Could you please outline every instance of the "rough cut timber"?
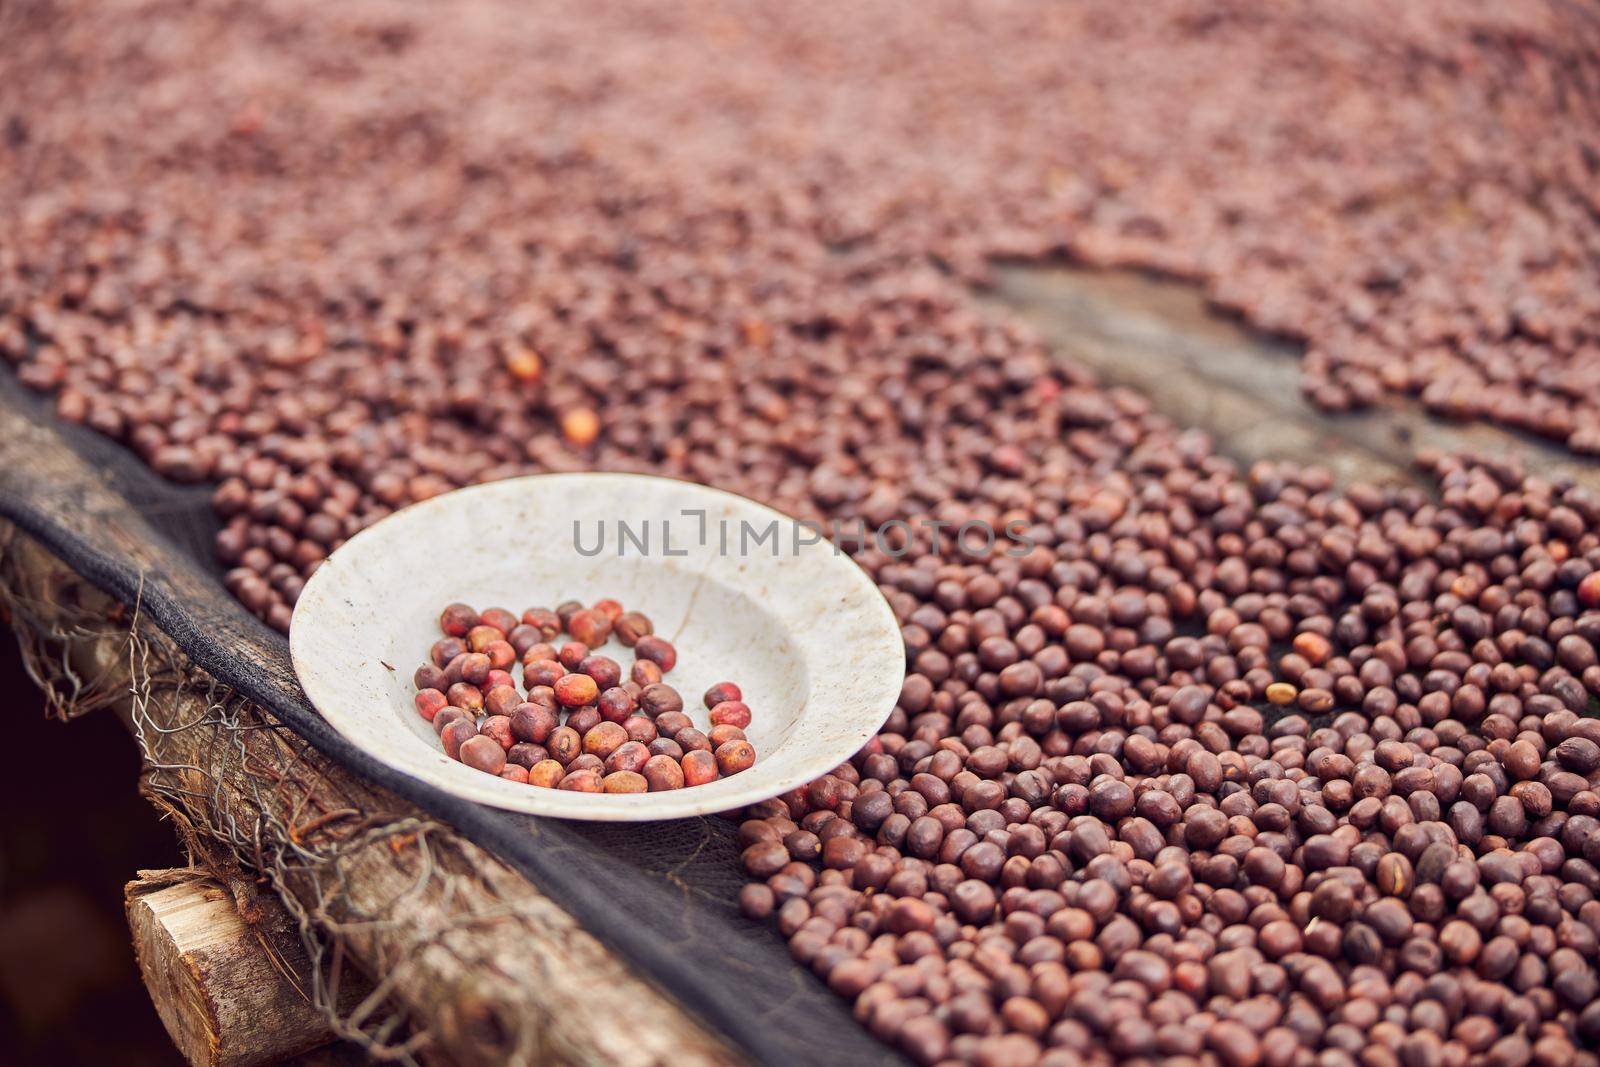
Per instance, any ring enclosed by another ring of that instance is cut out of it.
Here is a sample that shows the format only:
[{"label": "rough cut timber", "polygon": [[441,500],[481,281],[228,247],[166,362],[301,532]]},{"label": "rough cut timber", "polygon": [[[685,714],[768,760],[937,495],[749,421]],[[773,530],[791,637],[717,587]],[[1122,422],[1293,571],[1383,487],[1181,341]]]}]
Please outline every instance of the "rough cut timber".
[{"label": "rough cut timber", "polygon": [[[166,638],[27,536],[0,521],[0,603],[28,610],[31,651],[129,719],[136,708],[146,751],[146,789],[197,849],[217,848],[226,827],[250,827],[258,845],[251,862],[277,872],[272,888],[339,948],[330,954],[378,981],[378,989],[349,1018],[406,1055],[432,1063],[570,1067],[728,1067],[743,1061],[666,996],[638,975],[517,872],[396,796],[357,779],[247,702],[232,698],[227,722],[207,694],[207,678],[191,668],[153,678],[135,668],[130,628],[142,647],[165,647]],[[400,1008],[404,1030],[374,1025],[389,1004]],[[270,836],[279,826],[290,827],[292,842]],[[8,446],[0,410],[0,456]]]},{"label": "rough cut timber", "polygon": [[328,1019],[296,984],[310,967],[299,939],[279,936],[270,928],[289,924],[281,905],[273,904],[279,922],[246,924],[226,889],[193,871],[146,872],[125,887],[126,911],[140,970],[158,1013],[176,1046],[192,1067],[252,1067],[273,1063],[329,1042],[335,1037]]}]

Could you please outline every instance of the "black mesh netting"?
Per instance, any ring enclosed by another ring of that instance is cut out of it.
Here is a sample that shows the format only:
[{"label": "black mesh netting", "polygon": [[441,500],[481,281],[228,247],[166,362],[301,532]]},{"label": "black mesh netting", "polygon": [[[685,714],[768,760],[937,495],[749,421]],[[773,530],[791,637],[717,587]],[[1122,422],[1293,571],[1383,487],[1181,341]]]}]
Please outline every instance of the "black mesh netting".
[{"label": "black mesh netting", "polygon": [[56,421],[6,373],[0,376],[0,424],[11,439],[9,454],[44,457],[64,449],[85,462],[0,464],[0,515],[41,542],[85,578],[125,603],[134,604],[198,667],[222,684],[260,705],[330,758],[414,803],[517,868],[583,925],[720,1034],[761,1063],[856,1064],[903,1062],[855,1022],[846,1006],[806,969],[795,965],[775,928],[742,919],[733,903],[743,879],[737,860],[736,822],[716,817],[655,824],[607,825],[538,820],[468,803],[377,763],[341,738],[307,703],[292,674],[286,640],[244,611],[223,587],[209,548],[216,528],[207,490],[172,486],[109,440]]}]

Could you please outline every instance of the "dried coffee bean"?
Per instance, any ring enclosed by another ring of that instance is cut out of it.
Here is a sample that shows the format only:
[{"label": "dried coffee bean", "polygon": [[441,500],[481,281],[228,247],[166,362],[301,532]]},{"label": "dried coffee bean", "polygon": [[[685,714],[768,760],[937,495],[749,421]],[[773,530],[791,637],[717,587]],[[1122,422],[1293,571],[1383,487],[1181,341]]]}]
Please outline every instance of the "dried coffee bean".
[{"label": "dried coffee bean", "polygon": [[538,633],[540,642],[550,642],[563,631],[564,627],[556,613],[546,608],[529,608],[521,615],[521,623],[534,628]]},{"label": "dried coffee bean", "polygon": [[685,752],[696,751],[713,751],[708,736],[694,727],[690,727],[679,731],[673,735],[673,739]]},{"label": "dried coffee bean", "polygon": [[604,762],[599,756],[585,752],[574,758],[567,768],[568,773],[581,770],[592,770],[603,773]]},{"label": "dried coffee bean", "polygon": [[597,725],[603,721],[596,705],[586,705],[572,710],[567,719],[565,725],[575,731],[581,736],[586,736]]},{"label": "dried coffee bean", "polygon": [[[465,643],[456,638],[444,638],[437,642],[431,647],[430,656],[433,665],[443,670],[459,656],[467,654]],[[446,679],[447,686],[452,680],[460,680],[459,670],[454,679]]]},{"label": "dried coffee bean", "polygon": [[431,723],[435,733],[442,736],[443,731],[451,722],[465,720],[476,723],[476,718],[462,709],[447,707],[437,713]]},{"label": "dried coffee bean", "polygon": [[1397,897],[1409,896],[1415,884],[1411,863],[1401,853],[1389,853],[1380,859],[1376,868],[1376,883],[1379,891],[1388,896]]},{"label": "dried coffee bean", "polygon": [[519,661],[525,669],[535,664],[545,661],[557,662],[558,651],[556,647],[546,642],[541,641],[526,648],[519,656]]},{"label": "dried coffee bean", "polygon": [[490,671],[494,669],[493,664],[489,657],[480,653],[465,653],[457,662],[460,682],[475,686],[482,686],[487,682]]},{"label": "dried coffee bean", "polygon": [[602,781],[602,791],[608,793],[640,793],[647,792],[649,787],[647,781],[641,774],[631,771],[622,770],[613,772],[605,775]]},{"label": "dried coffee bean", "polygon": [[583,751],[583,738],[577,731],[568,726],[561,726],[551,732],[545,744],[553,760],[565,767]]},{"label": "dried coffee bean", "polygon": [[598,770],[590,769],[581,769],[565,774],[555,787],[562,790],[595,793],[604,792],[603,777]]},{"label": "dried coffee bean", "polygon": [[633,697],[625,690],[619,687],[612,687],[601,692],[597,699],[597,707],[602,718],[614,722],[622,723],[635,713],[637,705]]},{"label": "dried coffee bean", "polygon": [[505,750],[493,737],[480,733],[461,742],[457,756],[461,762],[475,769],[491,774],[498,775],[506,767]]},{"label": "dried coffee bean", "polygon": [[597,756],[603,760],[624,744],[629,744],[626,731],[617,723],[601,721],[583,734],[583,752]]},{"label": "dried coffee bean", "polygon": [[515,742],[506,753],[508,763],[530,769],[539,763],[549,759],[548,751],[543,745],[526,742]]},{"label": "dried coffee bean", "polygon": [[742,913],[748,918],[754,920],[764,920],[770,917],[776,908],[776,902],[771,889],[765,885],[754,883],[745,886],[739,893],[739,906]]},{"label": "dried coffee bean", "polygon": [[743,701],[743,695],[740,687],[731,682],[719,682],[708,689],[704,695],[703,702],[708,710],[714,709],[718,704],[730,701]]},{"label": "dried coffee bean", "polygon": [[599,689],[606,690],[620,685],[622,678],[620,665],[613,659],[600,655],[590,655],[581,660],[577,669],[580,674],[588,676],[593,679]]},{"label": "dried coffee bean", "polygon": [[451,722],[441,730],[440,737],[444,751],[451,759],[459,759],[460,748],[463,742],[477,735],[477,724],[470,718],[462,718]]},{"label": "dried coffee bean", "polygon": [[508,716],[524,702],[522,696],[513,685],[499,685],[488,690],[484,695],[484,708],[490,715]]},{"label": "dried coffee bean", "polygon": [[477,686],[464,682],[460,682],[451,686],[447,694],[449,706],[456,706],[475,714],[483,713],[485,706],[485,700],[482,692]]},{"label": "dried coffee bean", "polygon": [[647,742],[647,746],[653,755],[666,755],[676,760],[681,760],[685,750],[673,740],[665,737],[658,737],[655,741]]},{"label": "dried coffee bean", "polygon": [[624,719],[622,724],[630,740],[635,741],[648,746],[659,739],[659,733],[654,723],[646,717],[640,714],[633,714]]},{"label": "dried coffee bean", "polygon": [[640,772],[646,780],[651,792],[683,788],[685,784],[684,771],[675,757],[671,753],[653,754],[645,762]]},{"label": "dried coffee bean", "polygon": [[626,647],[634,648],[639,639],[653,633],[653,626],[649,618],[638,612],[625,612],[613,620],[613,631],[618,640]]},{"label": "dried coffee bean", "polygon": [[690,787],[700,785],[715,780],[719,773],[715,756],[708,750],[700,749],[686,752],[681,761],[685,787]]},{"label": "dried coffee bean", "polygon": [[634,654],[640,659],[656,663],[663,673],[670,672],[676,664],[677,654],[672,644],[652,634],[640,637],[634,646]]},{"label": "dried coffee bean", "polygon": [[653,721],[662,736],[671,736],[684,729],[692,728],[693,724],[689,716],[680,712],[667,712],[655,717]]},{"label": "dried coffee bean", "polygon": [[751,720],[751,711],[742,701],[726,701],[718,704],[710,710],[710,720],[713,725],[727,725],[742,729],[749,727]]},{"label": "dried coffee bean", "polygon": [[478,625],[481,620],[478,613],[467,604],[455,603],[445,607],[439,618],[439,627],[448,637],[464,638],[472,628]]},{"label": "dried coffee bean", "polygon": [[748,741],[744,731],[736,727],[725,725],[716,725],[706,735],[711,747],[714,752],[723,745],[733,741]]},{"label": "dried coffee bean", "polygon": [[490,661],[492,678],[495,673],[505,673],[518,662],[518,657],[514,648],[509,642],[502,640],[488,642],[483,651]]},{"label": "dried coffee bean", "polygon": [[605,759],[604,766],[608,773],[623,771],[637,772],[641,771],[651,756],[644,744],[630,740],[618,745]]},{"label": "dried coffee bean", "polygon": [[484,718],[479,724],[479,731],[480,735],[488,736],[500,744],[503,750],[509,750],[515,742],[510,726],[510,719],[502,715],[491,715]]},{"label": "dried coffee bean", "polygon": [[548,687],[552,689],[558,681],[567,676],[567,671],[559,662],[551,660],[542,660],[524,665],[524,680],[526,687],[530,690],[537,687]]},{"label": "dried coffee bean", "polygon": [[520,662],[530,649],[544,641],[544,636],[538,628],[524,623],[520,623],[507,634],[506,640],[513,650],[516,661]]},{"label": "dried coffee bean", "polygon": [[748,741],[740,739],[728,741],[715,749],[715,758],[719,773],[723,776],[730,776],[750,768],[755,763],[755,751]]},{"label": "dried coffee bean", "polygon": [[576,642],[593,649],[601,646],[609,639],[612,628],[611,620],[603,613],[590,610],[575,612],[568,622],[567,629]]},{"label": "dried coffee bean", "polygon": [[503,608],[491,607],[483,610],[480,615],[480,623],[499,630],[502,635],[509,634],[519,623],[519,618]]},{"label": "dried coffee bean", "polygon": [[568,708],[580,707],[596,702],[600,694],[599,689],[594,679],[586,674],[566,674],[555,681],[552,687],[559,703]]},{"label": "dried coffee bean", "polygon": [[506,632],[493,626],[480,624],[469,630],[464,638],[470,652],[487,654],[490,647],[497,644],[505,644]]},{"label": "dried coffee bean", "polygon": [[666,714],[682,712],[684,706],[682,698],[675,689],[664,683],[659,682],[645,686],[638,699],[639,708],[654,719]]},{"label": "dried coffee bean", "polygon": [[428,688],[418,692],[413,700],[417,711],[426,721],[433,722],[436,716],[450,704],[445,694],[436,689]]},{"label": "dried coffee bean", "polygon": [[547,705],[525,702],[515,707],[510,716],[510,726],[513,737],[519,741],[544,744],[558,725],[558,717],[554,710]]}]

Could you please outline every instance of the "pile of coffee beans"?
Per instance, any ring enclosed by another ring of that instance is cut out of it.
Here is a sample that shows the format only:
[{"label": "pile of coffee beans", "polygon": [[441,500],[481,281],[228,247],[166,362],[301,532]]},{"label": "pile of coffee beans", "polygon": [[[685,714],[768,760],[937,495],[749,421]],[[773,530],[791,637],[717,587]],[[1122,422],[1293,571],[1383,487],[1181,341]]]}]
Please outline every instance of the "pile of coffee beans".
[{"label": "pile of coffee beans", "polygon": [[[1256,325],[1306,339],[1308,387],[1329,408],[1408,391],[1444,415],[1491,418],[1591,450],[1600,442],[1595,183],[1600,22],[1571,5],[1074,3],[646,3],[555,0],[529,13],[471,0],[443,20],[376,1],[112,5],[22,2],[2,14],[0,352],[68,418],[124,441],[169,478],[214,482],[229,589],[282,629],[305,577],[343,540],[398,507],[457,486],[529,471],[595,469],[664,473],[744,493],[804,519],[904,523],[856,553],[901,619],[909,671],[898,708],[867,752],[744,824],[750,914],[773,913],[796,958],[853,1003],[862,1023],[921,1062],[1011,1065],[1130,1062],[1248,1065],[1595,1064],[1600,804],[1593,697],[1600,692],[1600,498],[1489,458],[1425,457],[1418,485],[1333,487],[1325,472],[1266,463],[1244,471],[1133,392],[1101,386],[974,302],[967,284],[997,254],[1148,266],[1191,278]],[[1032,551],[971,553],[927,526],[1025,526]]]},{"label": "pile of coffee beans", "polygon": [[[473,0],[447,25],[380,0],[282,0],[244,12],[214,1],[171,15],[159,1],[20,0],[8,6],[0,74],[0,201],[8,226],[0,257],[0,350],[29,385],[54,393],[59,414],[124,441],[171,479],[214,482],[230,588],[259,616],[284,630],[306,574],[347,537],[397,507],[463,484],[538,470],[639,468],[796,499],[836,514],[851,478],[894,496],[899,475],[827,421],[836,413],[901,445],[937,435],[938,408],[908,407],[877,378],[958,372],[966,347],[1014,365],[1028,346],[1004,326],[980,323],[962,283],[997,255],[1145,266],[1196,280],[1216,302],[1266,329],[1307,340],[1307,388],[1328,408],[1404,391],[1452,418],[1490,418],[1591,451],[1600,448],[1599,262],[1600,22],[1561,0],[1467,7],[1441,0],[1308,7],[1253,2],[1212,12],[1184,0],[1058,4],[866,3],[709,2],[663,14],[643,0],[552,0],[530,18],[506,16],[500,0]],[[955,422],[982,422],[978,385]]]},{"label": "pile of coffee beans", "polygon": [[1594,1064],[1600,1036],[1600,717],[1600,495],[1523,476],[1515,467],[1428,456],[1442,493],[1361,485],[1335,493],[1320,472],[1262,465],[1237,479],[1226,462],[1157,433],[1133,472],[1072,490],[1028,557],[967,566],[916,547],[906,558],[865,557],[902,621],[910,666],[897,709],[872,745],[828,776],[751,812],[738,831],[751,881],[740,901],[751,917],[775,915],[796,959],[853,1002],[861,1023],[920,1063],[1057,1064],[1136,1062],[1255,1064]]},{"label": "pile of coffee beans", "polygon": [[[651,619],[608,597],[587,608],[575,600],[550,608],[531,608],[517,616],[500,607],[478,611],[463,603],[448,604],[439,617],[441,636],[414,675],[416,710],[437,732],[446,755],[475,769],[520,783],[579,792],[643,793],[697,786],[748,770],[757,756],[744,731],[752,718],[739,687],[730,681],[716,684],[704,694],[710,729],[696,729],[679,693],[663,679],[678,661],[675,646],[655,634]],[[597,651],[614,637],[636,656],[626,679],[619,662]],[[555,644],[564,633],[573,639]]]}]

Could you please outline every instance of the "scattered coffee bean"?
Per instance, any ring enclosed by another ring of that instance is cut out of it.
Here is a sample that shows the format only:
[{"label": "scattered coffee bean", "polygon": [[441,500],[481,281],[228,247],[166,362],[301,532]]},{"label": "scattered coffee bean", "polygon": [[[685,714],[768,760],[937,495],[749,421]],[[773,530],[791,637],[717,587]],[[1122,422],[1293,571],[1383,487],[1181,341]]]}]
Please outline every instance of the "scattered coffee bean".
[{"label": "scattered coffee bean", "polygon": [[604,791],[603,777],[598,770],[588,769],[581,769],[565,774],[556,787],[561,790],[597,793]]},{"label": "scattered coffee bean", "polygon": [[731,682],[720,682],[708,689],[703,698],[703,702],[708,710],[712,710],[719,704],[731,701],[742,701],[743,695],[739,687]]},{"label": "scattered coffee bean", "polygon": [[505,751],[496,740],[485,734],[480,733],[462,742],[455,757],[468,766],[493,775],[499,775],[506,765]]},{"label": "scattered coffee bean", "polygon": [[564,706],[570,708],[580,707],[596,702],[599,697],[599,689],[594,679],[585,674],[568,674],[556,680],[553,687],[557,700]]},{"label": "scattered coffee bean", "polygon": [[680,712],[684,709],[684,701],[675,689],[663,682],[658,682],[644,687],[638,699],[639,706],[647,715],[658,719],[663,715]]},{"label": "scattered coffee bean", "polygon": [[669,753],[652,754],[643,766],[640,772],[646,780],[650,791],[660,791],[684,788],[685,776],[678,758]]},{"label": "scattered coffee bean", "polygon": [[715,757],[710,751],[703,749],[686,751],[681,761],[685,787],[692,787],[716,780],[719,773]]},{"label": "scattered coffee bean", "polygon": [[418,712],[425,720],[432,722],[440,711],[449,706],[449,701],[445,694],[434,688],[423,688],[416,694],[415,705]]},{"label": "scattered coffee bean", "polygon": [[629,771],[617,771],[605,775],[602,781],[602,791],[608,793],[642,793],[648,791],[648,782],[641,774]]},{"label": "scattered coffee bean", "polygon": [[670,672],[675,665],[677,656],[675,648],[669,642],[652,634],[640,637],[634,646],[634,652],[638,658],[656,663],[664,673]]},{"label": "scattered coffee bean", "polygon": [[439,733],[444,752],[452,759],[459,759],[463,742],[477,735],[477,726],[473,718],[464,717],[449,724]]},{"label": "scattered coffee bean", "polygon": [[481,622],[480,615],[467,604],[456,603],[447,606],[440,615],[439,628],[447,637],[462,638]]},{"label": "scattered coffee bean", "polygon": [[615,619],[613,633],[625,647],[634,648],[640,638],[653,634],[653,624],[649,618],[638,612],[626,612]]},{"label": "scattered coffee bean", "polygon": [[750,768],[755,762],[755,751],[747,740],[736,739],[728,741],[715,749],[715,759],[719,772],[725,776],[730,776]]}]

